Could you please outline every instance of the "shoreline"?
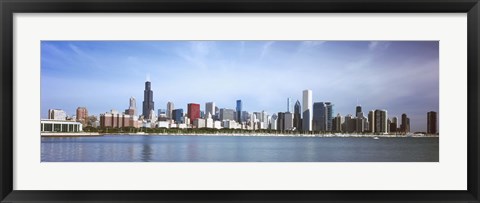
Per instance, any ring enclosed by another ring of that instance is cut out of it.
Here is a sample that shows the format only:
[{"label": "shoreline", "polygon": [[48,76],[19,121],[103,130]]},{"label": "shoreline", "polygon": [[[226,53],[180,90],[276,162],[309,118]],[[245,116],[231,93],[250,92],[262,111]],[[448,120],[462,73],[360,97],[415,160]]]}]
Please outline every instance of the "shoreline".
[{"label": "shoreline", "polygon": [[117,133],[113,134],[109,133],[41,133],[41,137],[91,137],[114,136],[203,136],[210,137],[214,136],[237,137],[304,137],[339,138],[376,138],[374,137],[383,138],[408,138],[412,137],[417,138],[438,138],[440,135],[404,135],[386,134],[382,135],[362,134],[282,134],[260,133],[243,134],[235,133],[230,133],[232,134],[224,133],[211,134],[189,133]]}]

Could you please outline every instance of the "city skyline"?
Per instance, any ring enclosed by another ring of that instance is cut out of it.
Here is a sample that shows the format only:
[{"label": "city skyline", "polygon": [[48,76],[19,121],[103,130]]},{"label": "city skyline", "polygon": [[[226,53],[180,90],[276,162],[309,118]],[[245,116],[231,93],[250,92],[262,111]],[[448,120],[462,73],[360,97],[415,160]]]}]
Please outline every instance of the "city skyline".
[{"label": "city skyline", "polygon": [[[129,107],[128,99],[134,97],[141,103],[143,87],[146,75],[150,75],[156,109],[165,109],[169,101],[186,112],[188,102],[200,104],[200,109],[205,112],[205,103],[213,102],[220,108],[236,109],[236,100],[242,100],[242,109],[251,112],[264,110],[270,114],[287,111],[286,99],[291,98],[292,103],[302,100],[301,90],[313,89],[313,102],[333,102],[334,116],[339,113],[343,116],[350,114],[354,115],[358,100],[365,113],[375,109],[387,109],[390,117],[398,117],[405,112],[411,119],[411,131],[425,131],[426,121],[426,112],[433,111],[438,112],[438,42],[367,42],[363,41],[349,42],[327,41],[191,41],[147,41],[79,42],[43,41],[42,46],[42,117],[46,117],[48,109],[55,108],[64,109],[70,116],[78,106],[86,106],[90,114],[97,115],[113,109],[121,111]],[[155,54],[166,53],[168,48],[173,48],[169,56],[159,56],[159,61],[155,60]],[[109,70],[110,75],[105,75],[101,73]],[[175,70],[178,66],[183,70]]]}]

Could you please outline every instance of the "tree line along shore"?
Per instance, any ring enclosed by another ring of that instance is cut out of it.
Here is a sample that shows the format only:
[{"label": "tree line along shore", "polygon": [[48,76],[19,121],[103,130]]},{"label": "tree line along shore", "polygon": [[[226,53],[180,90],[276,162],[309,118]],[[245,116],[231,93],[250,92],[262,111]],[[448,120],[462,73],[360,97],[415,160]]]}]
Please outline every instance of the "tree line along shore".
[{"label": "tree line along shore", "polygon": [[193,129],[193,128],[182,129],[168,128],[135,128],[131,127],[119,128],[100,128],[86,127],[83,132],[72,133],[66,132],[58,132],[42,133],[41,135],[45,137],[72,136],[92,136],[115,135],[203,135],[216,136],[214,135],[223,136],[296,136],[337,137],[435,137],[439,135],[428,135],[423,132],[405,134],[405,133],[390,134],[360,133],[352,133],[322,132],[317,131],[305,132],[305,133],[297,131],[280,131],[264,129],[255,130],[235,129],[222,129],[200,128]]}]

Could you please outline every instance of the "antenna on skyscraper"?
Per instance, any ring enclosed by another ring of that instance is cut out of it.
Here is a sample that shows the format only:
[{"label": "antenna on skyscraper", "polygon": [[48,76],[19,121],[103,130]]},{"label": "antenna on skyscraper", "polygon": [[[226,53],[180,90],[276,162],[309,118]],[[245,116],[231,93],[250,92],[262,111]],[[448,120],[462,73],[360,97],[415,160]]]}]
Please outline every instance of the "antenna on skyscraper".
[{"label": "antenna on skyscraper", "polygon": [[149,72],[146,76],[146,81],[150,81],[150,75]]}]

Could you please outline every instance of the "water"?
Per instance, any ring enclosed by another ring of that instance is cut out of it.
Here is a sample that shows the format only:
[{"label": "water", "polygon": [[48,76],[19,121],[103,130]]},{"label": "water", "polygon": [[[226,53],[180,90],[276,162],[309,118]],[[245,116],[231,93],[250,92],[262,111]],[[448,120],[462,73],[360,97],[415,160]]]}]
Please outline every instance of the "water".
[{"label": "water", "polygon": [[221,136],[116,136],[57,138],[43,137],[41,147],[41,162],[439,162],[439,138],[382,138],[378,139],[368,138],[330,138],[308,137],[243,137]]}]

